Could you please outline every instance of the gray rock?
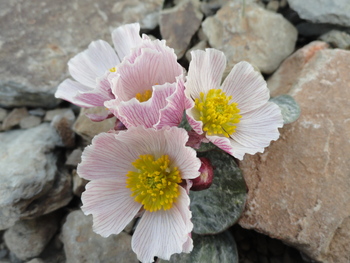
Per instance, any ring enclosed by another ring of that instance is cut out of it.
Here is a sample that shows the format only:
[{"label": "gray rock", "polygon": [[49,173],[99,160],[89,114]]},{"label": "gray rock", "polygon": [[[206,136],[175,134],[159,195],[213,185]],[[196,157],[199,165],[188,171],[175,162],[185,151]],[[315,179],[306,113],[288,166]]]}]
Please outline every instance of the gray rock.
[{"label": "gray rock", "polygon": [[167,41],[167,45],[174,49],[177,56],[180,58],[184,55],[190,43],[191,39],[200,26],[203,16],[203,14],[199,11],[199,7],[200,3],[199,0],[183,0],[175,7],[163,10],[160,15],[160,31],[163,38]]},{"label": "gray rock", "polygon": [[33,128],[25,130],[16,130],[0,133],[0,176],[1,180],[0,189],[0,229],[6,229],[10,227],[17,221],[22,218],[33,218],[50,212],[59,208],[67,204],[72,197],[71,190],[71,178],[62,172],[58,172],[56,166],[57,154],[53,152],[54,147],[60,141],[59,137],[55,131],[50,125],[45,123]]},{"label": "gray rock", "polygon": [[72,110],[69,108],[59,108],[55,109],[46,111],[44,119],[44,121],[51,122],[57,114],[58,115],[62,115],[67,111]]},{"label": "gray rock", "polygon": [[228,69],[231,69],[233,65],[243,60],[247,61],[258,67],[262,73],[272,73],[286,57],[292,53],[297,39],[297,30],[285,19],[279,14],[274,13],[262,8],[255,4],[246,4],[245,9],[240,2],[233,2],[225,5],[213,17],[209,17],[202,23],[203,31],[208,37],[210,46],[223,51],[228,59]]},{"label": "gray rock", "polygon": [[21,129],[25,129],[32,128],[38,126],[41,122],[41,118],[37,116],[36,116],[31,115],[27,116],[22,119],[21,119],[19,124]]},{"label": "gray rock", "polygon": [[64,245],[65,255],[66,253],[67,263],[80,262],[93,262],[116,263],[114,262],[123,263],[131,263],[133,262],[138,263],[137,257],[131,249],[131,236],[123,231],[118,235],[112,235],[107,238],[105,238],[93,232],[92,227],[92,216],[85,216],[81,210],[70,212],[62,228],[61,239]]},{"label": "gray rock", "polygon": [[42,259],[38,258],[35,258],[31,260],[26,262],[27,263],[45,263]]},{"label": "gray rock", "polygon": [[83,192],[85,191],[85,187],[88,182],[88,181],[82,178],[77,174],[76,170],[73,170],[73,174],[72,172],[73,178],[73,192],[76,196],[80,197],[82,193]]},{"label": "gray rock", "polygon": [[196,45],[189,49],[186,53],[186,59],[189,61],[191,61],[191,51],[198,50],[206,50],[204,49],[208,48],[208,44],[206,40],[201,40],[203,41],[198,42]]},{"label": "gray rock", "polygon": [[348,34],[348,33],[336,30],[332,30],[328,32],[327,33],[320,36],[320,40],[321,40],[328,43],[337,48],[344,49],[350,49],[350,34]]},{"label": "gray rock", "polygon": [[6,109],[0,108],[0,122],[2,122],[6,117],[8,113],[8,111]]},{"label": "gray rock", "polygon": [[340,25],[345,26],[350,26],[350,6],[348,0],[318,0],[315,4],[315,0],[288,0],[289,5],[293,9],[298,13],[301,18],[314,22],[319,23],[327,23]]},{"label": "gray rock", "polygon": [[75,121],[75,116],[72,110],[70,109],[61,114],[62,115],[55,115],[53,119],[52,120],[51,125],[55,128],[61,139],[61,142],[57,145],[60,146],[70,148],[74,147],[75,143],[75,134],[73,130],[72,131],[72,127]]},{"label": "gray rock", "polygon": [[18,258],[22,260],[27,260],[39,256],[55,233],[57,231],[59,218],[55,214],[51,214],[30,220],[23,220],[16,222],[16,224],[7,230],[4,235],[4,239],[7,246],[16,256]]},{"label": "gray rock", "polygon": [[8,130],[20,124],[21,120],[26,117],[28,116],[28,112],[26,108],[15,108],[7,115],[3,121],[2,127],[2,130]]},{"label": "gray rock", "polygon": [[69,155],[65,163],[65,165],[69,166],[70,167],[76,168],[77,166],[81,161],[82,150],[80,149],[74,149]]},{"label": "gray rock", "polygon": [[130,22],[141,22],[142,28],[154,28],[158,23],[158,16],[163,4],[163,0],[132,1],[128,0],[122,1],[109,0],[98,2],[91,0],[70,0],[45,1],[37,0],[30,1],[20,0],[1,1],[0,24],[5,25],[0,32],[0,105],[8,107],[19,107],[23,106],[40,107],[55,107],[59,101],[53,97],[59,83],[67,77],[67,61],[79,52],[85,49],[91,41],[99,39],[111,40],[110,31],[117,26]]}]

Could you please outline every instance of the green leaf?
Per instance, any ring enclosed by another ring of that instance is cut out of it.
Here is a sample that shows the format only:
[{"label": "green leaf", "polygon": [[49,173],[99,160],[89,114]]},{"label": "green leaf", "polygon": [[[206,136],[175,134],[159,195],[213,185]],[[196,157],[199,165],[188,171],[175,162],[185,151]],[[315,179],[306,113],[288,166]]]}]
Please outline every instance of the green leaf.
[{"label": "green leaf", "polygon": [[222,232],[234,224],[239,218],[243,210],[246,198],[246,186],[241,172],[234,160],[233,157],[222,151],[208,151],[210,152],[198,153],[198,157],[205,157],[210,160],[214,168],[214,178],[211,187],[202,191],[190,191],[190,197],[191,201],[190,205],[190,209],[192,212],[192,221],[194,225],[193,232],[197,234],[214,234]]},{"label": "green leaf", "polygon": [[271,99],[269,100],[275,103],[280,107],[282,114],[284,122],[284,124],[288,124],[293,122],[297,120],[300,116],[301,110],[298,104],[291,95],[281,95]]},{"label": "green leaf", "polygon": [[186,114],[186,111],[184,111],[182,119],[179,125],[178,126],[179,128],[183,128],[187,131],[190,131],[192,128],[188,122]]},{"label": "green leaf", "polygon": [[208,143],[204,143],[202,142],[199,149],[194,149],[198,152],[206,152],[214,149],[218,149],[217,146],[210,142]]},{"label": "green leaf", "polygon": [[171,256],[170,261],[160,260],[159,259],[159,263],[163,262],[182,263],[211,263],[215,262],[226,263],[238,263],[238,254],[235,241],[230,232],[226,231],[222,233],[217,235],[202,236],[194,234],[192,237],[194,242],[194,246],[193,251],[189,254],[183,253],[179,254],[175,254]]}]

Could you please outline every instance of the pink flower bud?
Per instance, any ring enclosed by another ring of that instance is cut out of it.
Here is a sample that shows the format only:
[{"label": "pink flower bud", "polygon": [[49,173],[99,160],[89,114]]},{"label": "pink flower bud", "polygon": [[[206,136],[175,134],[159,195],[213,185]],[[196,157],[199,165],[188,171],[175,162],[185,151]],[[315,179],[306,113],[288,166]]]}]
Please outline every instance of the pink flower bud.
[{"label": "pink flower bud", "polygon": [[191,190],[196,191],[204,190],[210,187],[212,183],[214,175],[213,171],[213,167],[209,159],[204,157],[200,157],[199,159],[201,160],[201,166],[199,170],[200,174],[201,175],[194,179],[192,179],[192,180],[193,186],[192,184]]}]

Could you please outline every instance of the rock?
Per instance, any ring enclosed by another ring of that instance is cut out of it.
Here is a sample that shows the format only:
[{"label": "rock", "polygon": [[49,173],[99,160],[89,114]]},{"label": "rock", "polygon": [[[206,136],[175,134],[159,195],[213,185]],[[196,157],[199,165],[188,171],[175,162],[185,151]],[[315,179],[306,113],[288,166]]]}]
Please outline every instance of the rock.
[{"label": "rock", "polygon": [[36,108],[28,111],[30,115],[38,116],[39,117],[44,117],[46,113],[46,111],[44,109],[40,108]]},{"label": "rock", "polygon": [[167,40],[167,45],[174,49],[176,54],[178,58],[181,58],[185,53],[190,43],[191,39],[196,32],[199,28],[203,17],[203,14],[199,11],[199,7],[200,3],[199,0],[183,0],[177,6],[168,9],[164,9],[160,14],[160,31],[163,39]]},{"label": "rock", "polygon": [[158,26],[159,17],[159,13],[162,9],[165,0],[147,0],[143,1],[135,0],[122,0],[120,1],[116,1],[111,10],[113,15],[115,15],[114,19],[115,19],[121,24],[139,22],[142,29],[146,29],[151,30]]},{"label": "rock", "polygon": [[85,216],[81,210],[76,210],[69,214],[62,228],[61,239],[64,245],[65,255],[66,253],[67,262],[85,262],[124,263],[139,262],[131,247],[131,236],[123,231],[118,235],[112,235],[107,238],[105,238],[93,232],[92,227],[92,216]]},{"label": "rock", "polygon": [[0,122],[2,122],[6,117],[8,113],[8,111],[6,109],[0,108]]},{"label": "rock", "polygon": [[65,165],[71,167],[76,168],[77,166],[81,161],[82,150],[80,149],[74,149],[69,155],[65,163]]},{"label": "rock", "polygon": [[18,258],[22,260],[27,260],[39,256],[51,239],[57,230],[58,226],[57,227],[59,219],[56,214],[50,214],[35,219],[29,220],[23,220],[16,222],[16,224],[7,230],[4,235],[4,239],[7,246],[16,256]]},{"label": "rock", "polygon": [[[224,5],[229,2],[242,2],[242,0],[207,0],[201,2],[201,10],[205,15],[206,17],[214,15],[218,9],[219,9]],[[259,0],[245,0],[246,3],[259,3]]]},{"label": "rock", "polygon": [[109,0],[98,2],[93,0],[51,1],[44,2],[40,0],[27,1],[21,0],[10,0],[1,3],[0,20],[0,25],[7,25],[0,33],[0,63],[2,67],[0,74],[0,106],[9,107],[21,107],[25,106],[36,107],[54,107],[60,102],[54,96],[57,87],[67,76],[67,61],[78,53],[86,49],[90,42],[98,39],[102,39],[111,42],[110,32],[113,28],[129,22],[141,22],[141,28],[154,28],[158,23],[159,13],[163,4],[163,0],[132,1],[128,0],[121,1]]},{"label": "rock", "polygon": [[56,162],[57,158],[57,153],[53,151],[55,146],[59,141],[59,137],[53,128],[48,124],[44,123],[34,128],[23,130],[16,130],[0,133],[0,176],[1,180],[0,189],[0,229],[6,229],[12,226],[18,220],[24,218],[33,218],[48,213],[61,207],[67,204],[72,197],[71,190],[71,178],[62,172],[57,172]]},{"label": "rock", "polygon": [[116,118],[115,117],[107,119],[101,122],[94,122],[89,119],[85,114],[103,114],[103,113],[106,109],[103,107],[97,107],[93,108],[82,108],[78,117],[76,121],[73,126],[73,130],[84,139],[89,143],[94,136],[102,132],[106,132],[113,128],[114,128],[115,122],[116,122]]},{"label": "rock", "polygon": [[31,115],[27,116],[22,119],[21,120],[19,124],[21,129],[25,129],[32,128],[38,126],[41,122],[41,118],[37,116],[36,116]]},{"label": "rock", "polygon": [[45,263],[42,259],[38,258],[35,258],[31,260],[25,263]]},{"label": "rock", "polygon": [[274,87],[271,91],[272,96],[288,93],[298,102],[301,108],[301,116],[296,122],[286,125],[281,131],[281,138],[269,146],[263,154],[247,155],[240,164],[249,190],[246,209],[239,223],[244,228],[253,229],[257,231],[279,239],[285,243],[293,246],[318,262],[348,262],[350,247],[350,179],[349,175],[350,151],[350,121],[349,103],[350,97],[350,79],[349,70],[350,52],[338,49],[332,50],[326,49],[324,43],[314,42],[298,51],[284,62],[267,84]]},{"label": "rock", "polygon": [[321,36],[320,35],[320,40],[324,41],[330,44],[334,47],[342,49],[350,49],[350,34],[348,34],[345,32],[340,31],[336,30],[332,30],[327,33]]},{"label": "rock", "polygon": [[281,15],[266,10],[255,4],[246,4],[244,10],[241,3],[230,2],[221,8],[214,17],[209,17],[202,23],[203,31],[208,37],[210,46],[224,52],[228,60],[228,68],[231,69],[233,65],[243,60],[247,61],[258,67],[261,72],[269,74],[273,72],[285,58],[293,52],[297,37],[297,30],[285,19]]},{"label": "rock", "polygon": [[88,182],[88,181],[82,178],[77,174],[76,170],[73,170],[73,192],[76,196],[80,197],[82,193],[83,192],[85,191],[85,187]]},{"label": "rock", "polygon": [[340,25],[350,27],[350,6],[348,0],[337,0],[336,2],[332,0],[319,0],[315,6],[315,1],[311,0],[288,0],[290,7],[296,11],[301,18],[317,23],[327,23]]},{"label": "rock", "polygon": [[44,121],[51,122],[57,114],[58,116],[63,115],[66,111],[70,111],[72,109],[68,108],[59,108],[55,109],[46,111],[44,119]]},{"label": "rock", "polygon": [[55,115],[53,119],[52,120],[51,125],[55,128],[61,139],[61,143],[57,145],[60,146],[70,148],[74,147],[75,143],[75,134],[72,128],[73,125],[75,120],[75,116],[72,110],[70,109],[66,111],[61,115]]},{"label": "rock", "polygon": [[278,12],[276,11],[279,9],[279,5],[280,5],[279,1],[275,0],[271,0],[273,1],[269,1],[266,7],[266,9],[274,12]]},{"label": "rock", "polygon": [[28,116],[28,112],[26,108],[15,108],[7,115],[3,121],[2,128],[2,130],[8,130],[20,124],[21,120],[27,116]]},{"label": "rock", "polygon": [[186,52],[186,58],[190,63],[191,59],[191,51],[198,50],[206,50],[204,49],[208,48],[208,44],[207,41],[204,40],[199,42],[198,43]]}]

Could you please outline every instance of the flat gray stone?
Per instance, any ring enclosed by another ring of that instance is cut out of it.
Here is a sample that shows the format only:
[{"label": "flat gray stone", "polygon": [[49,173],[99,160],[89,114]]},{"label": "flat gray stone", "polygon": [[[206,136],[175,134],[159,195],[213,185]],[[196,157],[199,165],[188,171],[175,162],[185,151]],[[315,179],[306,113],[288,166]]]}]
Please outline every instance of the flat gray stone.
[{"label": "flat gray stone", "polygon": [[64,245],[65,255],[66,253],[67,262],[93,262],[116,263],[114,262],[123,263],[138,263],[136,255],[131,248],[131,236],[123,231],[118,235],[112,235],[107,238],[105,238],[93,232],[92,227],[92,216],[85,216],[81,210],[76,210],[69,214],[62,228],[61,239]]},{"label": "flat gray stone", "polygon": [[348,0],[295,0],[287,0],[291,8],[296,11],[301,18],[317,23],[327,23],[340,25],[350,27],[350,5]]},{"label": "flat gray stone", "polygon": [[0,2],[0,24],[4,25],[0,32],[0,106],[11,107],[29,106],[34,107],[55,107],[59,101],[54,96],[58,84],[68,76],[67,69],[67,61],[78,53],[86,49],[90,42],[98,39],[102,39],[111,42],[110,31],[116,27],[129,22],[141,22],[141,28],[153,28],[158,25],[159,13],[163,4],[163,0],[131,1],[127,0],[123,1],[108,0],[100,2],[92,0],[75,0],[67,1],[63,0],[49,1],[34,0],[30,1],[22,0],[9,0]]},{"label": "flat gray stone", "polygon": [[71,188],[71,178],[62,172],[58,172],[56,167],[57,153],[53,152],[55,145],[60,141],[59,137],[53,128],[48,124],[44,123],[34,128],[23,130],[16,130],[0,133],[0,177],[1,181],[0,188],[0,229],[6,229],[10,227],[17,221],[22,218],[33,218],[53,211],[67,204],[72,197]]}]

